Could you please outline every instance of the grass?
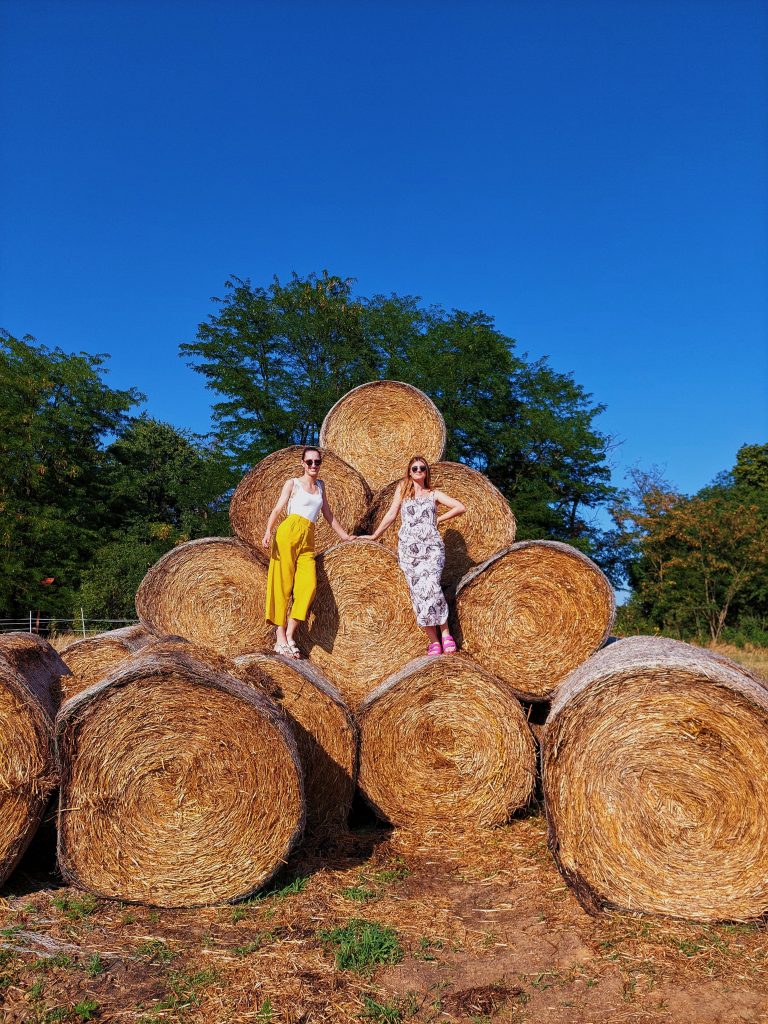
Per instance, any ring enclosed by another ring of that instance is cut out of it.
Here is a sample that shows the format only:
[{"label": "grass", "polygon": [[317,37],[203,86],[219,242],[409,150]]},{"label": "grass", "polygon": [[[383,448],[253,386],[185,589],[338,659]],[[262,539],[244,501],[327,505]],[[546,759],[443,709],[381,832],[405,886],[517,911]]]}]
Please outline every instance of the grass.
[{"label": "grass", "polygon": [[64,896],[54,897],[51,901],[52,905],[57,909],[63,912],[70,921],[77,922],[83,921],[94,913],[98,905],[98,901],[92,896],[86,895],[81,898],[72,896]]},{"label": "grass", "polygon": [[403,954],[398,934],[395,930],[367,920],[357,918],[351,920],[345,925],[332,930],[324,930],[318,933],[320,940],[326,944],[335,947],[336,967],[341,970],[349,970],[361,973],[369,971],[380,964],[396,964],[402,960]]},{"label": "grass", "polygon": [[174,951],[170,949],[167,943],[158,939],[147,941],[139,945],[136,950],[139,955],[146,957],[149,961],[161,964],[168,964],[176,955]]},{"label": "grass", "polygon": [[370,997],[364,997],[364,1010],[360,1017],[363,1019],[378,1022],[381,1024],[399,1024],[404,1018],[404,1009],[402,1004],[399,1000],[393,1003],[380,1003]]}]

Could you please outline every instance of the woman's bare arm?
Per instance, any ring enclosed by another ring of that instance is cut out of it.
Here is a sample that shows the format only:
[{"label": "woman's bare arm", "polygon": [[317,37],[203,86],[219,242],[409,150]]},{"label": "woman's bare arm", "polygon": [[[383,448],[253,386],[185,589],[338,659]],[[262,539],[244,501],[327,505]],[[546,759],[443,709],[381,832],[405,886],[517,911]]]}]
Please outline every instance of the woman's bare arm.
[{"label": "woman's bare arm", "polygon": [[284,510],[289,502],[293,485],[293,480],[289,479],[284,484],[278,500],[269,517],[265,533],[262,541],[262,545],[265,549],[269,549],[271,542],[275,524],[279,516]]},{"label": "woman's bare arm", "polygon": [[366,539],[377,540],[392,524],[397,517],[402,500],[402,488],[398,485],[390,507],[378,527],[373,534],[366,535],[361,539]]},{"label": "woman's bare arm", "polygon": [[335,518],[328,501],[324,486],[322,492],[323,497],[322,512],[324,517],[331,527],[344,542],[353,538],[345,531]]},{"label": "woman's bare arm", "polygon": [[466,506],[461,502],[451,497],[440,491],[435,491],[434,494],[436,501],[448,508],[448,511],[437,517],[436,522],[439,524],[466,513]]}]

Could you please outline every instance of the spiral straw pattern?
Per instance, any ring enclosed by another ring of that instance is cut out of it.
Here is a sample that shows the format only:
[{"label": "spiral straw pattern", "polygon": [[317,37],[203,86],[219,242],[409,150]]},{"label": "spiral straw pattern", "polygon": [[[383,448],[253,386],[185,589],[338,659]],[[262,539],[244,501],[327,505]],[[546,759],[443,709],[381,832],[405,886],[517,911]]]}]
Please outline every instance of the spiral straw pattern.
[{"label": "spiral straw pattern", "polygon": [[61,657],[72,674],[62,678],[62,699],[66,700],[82,690],[99,681],[135,652],[154,639],[153,635],[140,626],[131,626],[102,633],[76,641],[61,651]]}]

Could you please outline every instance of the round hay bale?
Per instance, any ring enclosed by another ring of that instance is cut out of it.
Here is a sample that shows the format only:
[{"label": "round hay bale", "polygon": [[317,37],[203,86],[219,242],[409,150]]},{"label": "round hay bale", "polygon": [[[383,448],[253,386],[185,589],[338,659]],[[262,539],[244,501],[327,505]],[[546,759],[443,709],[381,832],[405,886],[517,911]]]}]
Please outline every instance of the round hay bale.
[{"label": "round hay bale", "polygon": [[320,445],[329,448],[361,474],[372,490],[377,490],[403,475],[409,458],[419,453],[431,463],[439,461],[445,449],[446,431],[443,417],[432,401],[420,390],[406,383],[383,380],[364,384],[350,391],[337,402],[325,417],[320,432]]},{"label": "round hay bale", "polygon": [[77,693],[105,677],[117,666],[154,639],[153,635],[147,632],[143,626],[131,626],[102,633],[76,641],[62,650],[61,656],[71,673],[62,679],[62,699],[69,699]]},{"label": "round hay bale", "polygon": [[0,885],[10,875],[27,847],[41,820],[50,794],[57,781],[53,740],[53,719],[59,699],[60,680],[69,670],[51,645],[41,638],[29,633],[13,632],[0,635]]},{"label": "round hay bale", "polygon": [[301,835],[304,821],[303,783],[296,743],[283,713],[265,694],[205,664],[180,649],[138,655],[102,682],[65,703],[56,724],[61,780],[59,823],[59,864],[67,881],[105,897],[166,907],[188,907],[223,902],[247,896],[264,884],[278,870]]},{"label": "round hay bale", "polygon": [[[439,462],[431,467],[431,481],[433,489],[441,490],[466,505],[466,513],[438,526],[445,543],[446,558],[442,579],[444,587],[452,587],[474,566],[487,560],[490,556],[512,544],[515,540],[516,520],[508,502],[497,488],[480,472],[462,464],[451,462]],[[358,526],[358,532],[374,532],[390,507],[399,481],[393,481],[374,496],[367,518]],[[396,552],[398,543],[399,519],[377,539]]]},{"label": "round hay bale", "polygon": [[384,678],[421,653],[425,645],[424,633],[417,625],[406,581],[392,552],[374,541],[350,541],[330,548],[316,559],[317,575],[317,593],[308,618],[300,627],[297,639],[301,649],[339,689],[346,704],[354,711],[362,699]]},{"label": "round hay bale", "polygon": [[750,920],[768,913],[768,691],[760,681],[738,665],[682,642],[652,637],[634,637],[611,644],[573,672],[558,690],[544,731],[543,770],[550,845],[563,876],[586,908],[595,911],[607,906],[701,920]]},{"label": "round hay bale", "polygon": [[304,774],[308,831],[317,832],[344,828],[349,815],[356,784],[358,739],[357,728],[339,692],[315,666],[306,661],[295,661],[275,655],[250,654],[235,658],[235,674],[245,682],[265,690],[271,698],[281,704],[292,725]]},{"label": "round hay bale", "polygon": [[589,558],[568,545],[547,541],[522,541],[499,553],[466,574],[457,588],[455,609],[456,631],[465,651],[495,675],[509,683],[522,698],[534,701],[546,699],[569,673],[601,646],[609,634],[615,613],[615,595],[604,574]]},{"label": "round hay bale", "polygon": [[[272,454],[252,468],[243,478],[233,494],[230,505],[230,520],[234,534],[248,544],[261,561],[269,562],[269,553],[262,548],[262,541],[269,516],[276,503],[283,484],[288,479],[302,474],[301,458],[302,446],[291,446]],[[329,500],[334,516],[346,531],[350,532],[365,513],[371,496],[369,488],[359,473],[331,451],[323,450],[322,479],[326,486]],[[338,537],[321,514],[317,521],[315,533],[315,550],[319,553],[338,542]]]},{"label": "round hay bale", "polygon": [[137,592],[136,609],[142,624],[154,634],[173,634],[186,638],[194,644],[230,656],[271,647],[273,629],[264,622],[267,569],[246,545],[234,538],[204,538],[179,545],[167,553],[148,571]]},{"label": "round hay bale", "polygon": [[501,824],[530,800],[536,777],[535,745],[523,709],[509,687],[461,654],[445,658],[422,657],[410,663],[370,693],[360,707],[361,748],[359,786],[378,814],[393,824],[409,826],[439,822],[461,829]]}]

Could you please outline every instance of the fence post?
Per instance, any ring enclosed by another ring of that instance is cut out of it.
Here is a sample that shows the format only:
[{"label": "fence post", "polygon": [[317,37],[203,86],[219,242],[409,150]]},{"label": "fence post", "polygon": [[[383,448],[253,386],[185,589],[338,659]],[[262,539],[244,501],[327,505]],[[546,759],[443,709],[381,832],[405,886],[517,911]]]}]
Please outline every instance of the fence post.
[{"label": "fence post", "polygon": [[32,632],[32,612],[30,609],[29,614],[29,629],[30,635]]},{"label": "fence post", "polygon": [[83,608],[81,606],[81,620],[82,632],[84,638],[86,635],[85,627],[84,612]]}]

